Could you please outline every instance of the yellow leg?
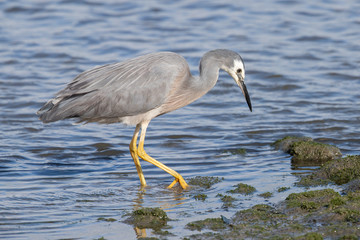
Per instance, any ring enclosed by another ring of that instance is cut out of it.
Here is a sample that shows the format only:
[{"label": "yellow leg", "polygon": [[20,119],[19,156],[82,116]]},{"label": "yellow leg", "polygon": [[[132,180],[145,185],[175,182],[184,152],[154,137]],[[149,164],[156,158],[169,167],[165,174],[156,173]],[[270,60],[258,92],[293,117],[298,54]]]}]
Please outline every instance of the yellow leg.
[{"label": "yellow leg", "polygon": [[184,190],[188,185],[187,184],[181,175],[172,169],[151,157],[145,152],[144,147],[145,136],[147,127],[149,123],[150,122],[144,122],[146,123],[142,123],[141,130],[140,140],[138,146],[138,154],[142,159],[151,163],[175,177],[175,180],[167,187],[169,188],[173,187],[176,183],[176,182],[180,182],[179,183]]},{"label": "yellow leg", "polygon": [[139,177],[140,181],[142,186],[146,186],[146,183],[142,170],[138,156],[138,152],[136,144],[137,144],[137,141],[138,135],[140,128],[140,124],[138,124],[135,129],[133,137],[129,146],[130,152],[135,164]]},{"label": "yellow leg", "polygon": [[134,227],[134,228],[137,238],[146,238],[146,229],[141,229],[137,227]]}]

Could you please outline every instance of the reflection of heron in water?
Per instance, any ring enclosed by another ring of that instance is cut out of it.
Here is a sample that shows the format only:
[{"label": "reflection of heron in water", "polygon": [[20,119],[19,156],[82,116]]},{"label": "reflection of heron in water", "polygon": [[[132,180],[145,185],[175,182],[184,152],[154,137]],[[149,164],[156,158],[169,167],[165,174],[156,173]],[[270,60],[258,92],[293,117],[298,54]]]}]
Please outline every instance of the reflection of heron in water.
[{"label": "reflection of heron in water", "polygon": [[[44,105],[38,112],[41,120],[46,123],[69,118],[78,118],[80,122],[114,123],[119,122],[130,125],[136,125],[135,131],[130,144],[130,152],[135,163],[142,187],[146,185],[146,183],[138,157],[151,163],[172,175],[176,179],[169,185],[169,189],[178,182],[184,190],[188,185],[180,174],[149,156],[144,149],[145,134],[149,123],[155,117],[188,105],[208,92],[217,82],[219,70],[222,69],[230,74],[241,89],[246,99],[248,106],[252,110],[251,101],[244,82],[245,70],[243,61],[239,54],[229,50],[217,49],[206,53],[201,59],[199,69],[200,73],[199,77],[192,76],[187,63],[184,58],[173,52],[164,52],[149,54],[121,62],[97,67],[80,74],[53,98]],[[137,146],[137,139],[141,129],[139,144]]]},{"label": "reflection of heron in water", "polygon": [[[188,201],[188,196],[185,196],[182,191],[174,191],[166,192],[172,194],[163,199],[163,197],[157,198],[156,202],[159,206],[159,208],[149,208],[143,207],[145,192],[146,188],[141,191],[136,192],[136,198],[132,200],[132,203],[134,211],[130,214],[128,214],[129,218],[125,220],[125,223],[132,225],[135,232],[137,238],[143,238],[147,237],[147,231],[157,229],[162,229],[168,227],[167,222],[171,220],[164,216],[163,210],[166,213],[171,211],[178,206],[183,204]],[[148,197],[153,195],[154,193],[158,195],[158,190],[153,188],[152,193],[148,194]]]}]

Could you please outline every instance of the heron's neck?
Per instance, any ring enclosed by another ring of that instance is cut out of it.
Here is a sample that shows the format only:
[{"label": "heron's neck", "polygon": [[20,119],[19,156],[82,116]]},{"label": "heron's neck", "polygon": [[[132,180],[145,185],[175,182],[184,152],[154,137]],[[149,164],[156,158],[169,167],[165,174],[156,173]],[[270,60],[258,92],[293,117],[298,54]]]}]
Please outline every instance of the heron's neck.
[{"label": "heron's neck", "polygon": [[175,107],[178,108],[185,106],[193,102],[205,94],[214,87],[217,81],[218,77],[219,68],[209,69],[206,68],[201,71],[199,76],[190,75],[187,79],[177,91],[169,109],[164,108],[165,112],[174,110],[173,106],[177,106]]},{"label": "heron's neck", "polygon": [[200,63],[199,70],[199,76],[193,76],[189,79],[191,88],[190,86],[191,91],[187,92],[192,95],[188,97],[191,99],[191,102],[194,101],[202,96],[212,89],[215,85],[218,79],[220,67],[220,64],[216,61],[209,61],[206,59],[202,59]]},{"label": "heron's neck", "polygon": [[198,79],[201,89],[206,92],[204,94],[210,90],[214,87],[218,79],[220,67],[212,65],[210,66],[205,66],[205,67],[200,65],[200,72],[199,79]]}]

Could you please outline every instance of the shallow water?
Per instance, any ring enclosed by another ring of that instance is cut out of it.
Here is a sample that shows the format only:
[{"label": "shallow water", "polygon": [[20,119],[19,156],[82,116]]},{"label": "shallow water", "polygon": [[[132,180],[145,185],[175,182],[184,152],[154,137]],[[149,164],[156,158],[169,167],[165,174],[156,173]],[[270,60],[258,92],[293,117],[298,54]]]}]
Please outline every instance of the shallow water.
[{"label": "shallow water", "polygon": [[[103,237],[107,239],[136,239],[133,227],[122,223],[125,214],[139,207],[160,207],[166,210],[170,218],[178,220],[170,222],[172,238],[177,239],[193,233],[184,229],[185,224],[190,221],[223,215],[230,218],[236,211],[263,202],[277,203],[291,192],[303,191],[293,186],[297,174],[312,170],[292,167],[288,155],[273,149],[270,143],[287,135],[309,136],[320,142],[337,145],[344,154],[360,154],[359,126],[360,72],[360,1],[273,1],[233,2],[210,3],[206,1],[150,1],[138,2],[86,0],[80,1],[57,0],[53,1],[18,1],[0,1],[0,192],[0,239],[93,239]],[[149,187],[141,192],[137,173],[128,150],[133,128],[119,125],[73,125],[71,120],[45,125],[40,122],[35,114],[39,107],[79,73],[94,66],[118,61],[154,51],[176,51],[188,60],[191,69],[196,75],[200,57],[207,51],[216,48],[227,48],[240,52],[245,61],[247,73],[246,81],[253,105],[253,113],[249,112],[241,92],[228,75],[222,72],[215,88],[193,104],[153,120],[148,129],[146,148],[150,155],[181,173],[185,179],[197,176],[212,176],[225,177],[224,181],[203,192],[209,196],[204,203],[193,198],[197,190],[165,189],[174,179],[161,170],[147,163],[142,164]],[[259,191],[253,196],[239,196],[234,208],[224,209],[216,193],[224,193],[240,182],[252,185]],[[256,195],[268,191],[275,193],[278,187],[292,187],[288,192],[275,194],[268,201]],[[246,148],[246,155],[232,155],[229,150]],[[114,218],[116,222],[98,221],[99,217]],[[153,236],[151,230],[147,230],[148,236]]]}]

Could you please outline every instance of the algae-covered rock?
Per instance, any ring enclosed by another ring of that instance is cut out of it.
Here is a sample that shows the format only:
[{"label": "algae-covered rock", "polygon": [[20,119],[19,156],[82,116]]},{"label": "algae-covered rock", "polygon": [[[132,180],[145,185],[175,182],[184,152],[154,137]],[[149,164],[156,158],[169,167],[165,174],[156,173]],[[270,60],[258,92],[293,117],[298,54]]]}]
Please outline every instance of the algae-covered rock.
[{"label": "algae-covered rock", "polygon": [[[214,232],[199,233],[190,237],[190,239],[275,239],[313,240],[322,239],[357,239],[353,236],[360,236],[360,191],[351,192],[343,197],[337,192],[331,189],[323,189],[321,190],[311,191],[299,193],[293,193],[283,202],[274,206],[263,204],[256,205],[249,209],[238,211],[227,224],[223,225],[220,218],[194,222],[190,224],[192,230],[212,229]],[[217,224],[218,223],[223,227],[208,227]]]},{"label": "algae-covered rock", "polygon": [[[333,224],[340,224],[348,222],[355,223],[360,223],[360,192],[352,192],[345,196],[342,196],[338,193],[331,189],[324,189],[322,190],[311,191],[300,193],[294,193],[289,195],[286,199],[286,207],[290,212],[295,213],[299,216],[303,216],[304,219],[309,220],[313,220],[319,222],[330,222]],[[303,214],[305,213],[311,213],[309,214]],[[360,234],[360,228],[359,231]]]},{"label": "algae-covered rock", "polygon": [[341,197],[340,194],[331,189],[325,189],[323,190],[318,190],[299,193],[293,193],[289,195],[286,199],[286,203],[288,208],[299,208],[306,211],[313,211],[317,210],[322,207],[327,206],[328,206],[331,201],[334,201],[334,204]]},{"label": "algae-covered rock", "polygon": [[226,227],[226,226],[223,220],[219,217],[220,218],[208,218],[204,220],[201,220],[188,223],[186,226],[187,229],[200,231],[203,229],[210,229],[216,231],[216,230],[225,229]]},{"label": "algae-covered rock", "polygon": [[326,185],[332,182],[328,179],[326,177],[322,172],[316,171],[308,175],[302,176],[299,181],[295,183],[296,186],[305,187],[317,186],[322,185]]},{"label": "algae-covered rock", "polygon": [[327,164],[322,167],[322,172],[324,172],[329,179],[337,184],[342,184],[347,183],[354,179],[359,178],[360,178],[360,155],[356,155],[352,156],[348,156],[344,158],[337,160]]},{"label": "algae-covered rock", "polygon": [[313,232],[309,233],[308,233],[304,235],[297,237],[296,240],[323,240],[323,236],[319,233]]},{"label": "algae-covered rock", "polygon": [[309,137],[301,137],[291,136],[287,136],[274,142],[273,144],[277,150],[281,150],[287,153],[290,153],[290,151],[292,148],[292,144],[296,142],[306,142],[313,141],[313,139]]},{"label": "algae-covered rock", "polygon": [[319,164],[328,161],[339,159],[342,155],[340,151],[337,147],[327,144],[319,143],[311,141],[302,141],[298,142],[294,142],[291,146],[290,153],[293,156],[291,160],[293,164],[298,165],[310,165]]},{"label": "algae-covered rock", "polygon": [[288,136],[273,143],[276,149],[280,149],[289,154],[293,156],[291,160],[293,165],[299,165],[303,166],[312,165],[316,165],[332,160],[337,159],[341,157],[341,151],[337,147],[327,144],[319,143],[308,137],[300,137]]},{"label": "algae-covered rock", "polygon": [[348,156],[344,158],[331,161],[326,163],[318,170],[308,175],[301,178],[297,185],[302,186],[314,186],[327,184],[330,182],[341,185],[360,178],[360,155],[355,155],[351,156]]},{"label": "algae-covered rock", "polygon": [[254,223],[258,224],[262,224],[272,222],[270,223],[275,223],[277,219],[280,219],[285,218],[285,215],[277,211],[274,207],[264,204],[258,204],[249,209],[238,211],[233,218],[233,223],[240,224],[252,224]]},{"label": "algae-covered rock", "polygon": [[256,190],[256,188],[250,185],[244,184],[245,183],[240,183],[236,185],[234,185],[235,188],[226,192],[231,193],[237,193],[242,194],[249,195],[255,192]]},{"label": "algae-covered rock", "polygon": [[343,192],[347,194],[351,192],[353,192],[360,191],[360,178],[356,178],[358,179],[355,179],[349,182],[345,188],[344,188]]},{"label": "algae-covered rock", "polygon": [[134,225],[135,227],[142,228],[160,229],[167,225],[167,221],[169,221],[169,217],[168,219],[166,212],[159,208],[141,208],[137,210],[135,210],[130,214],[129,218],[125,220],[125,222]]},{"label": "algae-covered rock", "polygon": [[213,185],[217,183],[222,182],[224,179],[225,178],[213,177],[205,176],[207,177],[200,176],[196,176],[196,177],[189,179],[188,183],[191,185],[196,185],[205,188],[209,188]]},{"label": "algae-covered rock", "polygon": [[359,239],[358,236],[354,235],[345,235],[340,238],[338,239],[341,240],[358,240]]}]

